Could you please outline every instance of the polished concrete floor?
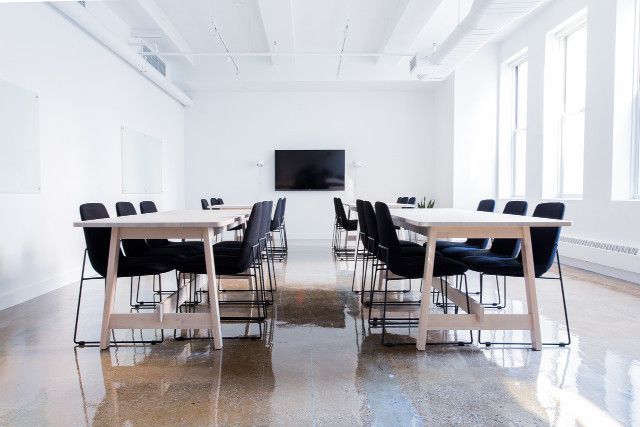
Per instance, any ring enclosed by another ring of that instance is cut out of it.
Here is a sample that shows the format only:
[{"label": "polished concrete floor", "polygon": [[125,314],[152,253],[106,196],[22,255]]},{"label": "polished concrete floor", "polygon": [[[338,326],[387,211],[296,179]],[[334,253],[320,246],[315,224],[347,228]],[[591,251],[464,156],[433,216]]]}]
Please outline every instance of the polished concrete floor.
[{"label": "polished concrete floor", "polygon": [[[108,351],[73,347],[72,336],[77,285],[72,285],[0,312],[0,425],[168,425],[467,425],[471,423],[486,425],[640,425],[640,287],[566,267],[565,274],[573,340],[569,348],[547,348],[537,353],[523,348],[508,349],[471,346],[428,347],[426,352],[417,352],[413,346],[382,347],[378,330],[367,330],[357,298],[351,292],[351,265],[333,261],[327,241],[291,241],[289,261],[277,267],[279,289],[264,340],[225,340],[223,351],[213,351],[210,340],[173,340],[173,331],[167,331],[165,341],[158,345],[113,347]],[[545,340],[565,337],[557,281],[540,281],[538,291]],[[81,332],[88,339],[98,335],[102,293],[100,280],[87,285]],[[509,311],[522,310],[524,298],[522,281],[509,281]],[[119,308],[125,309],[129,286],[124,281],[119,288]],[[243,325],[224,325],[223,333],[233,335],[245,332]],[[141,336],[141,331],[120,331],[118,337]],[[394,330],[394,338],[401,340],[408,330]],[[527,340],[527,334],[514,333],[506,337]],[[471,287],[477,287],[477,277],[470,273]],[[159,335],[153,331],[145,331],[145,338]]]}]

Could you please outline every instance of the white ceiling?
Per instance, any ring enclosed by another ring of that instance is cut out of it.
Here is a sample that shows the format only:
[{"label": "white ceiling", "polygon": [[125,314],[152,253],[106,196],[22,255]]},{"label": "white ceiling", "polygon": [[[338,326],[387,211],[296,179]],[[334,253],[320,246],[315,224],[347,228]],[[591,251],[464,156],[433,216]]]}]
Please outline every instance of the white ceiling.
[{"label": "white ceiling", "polygon": [[[416,80],[409,72],[409,61],[416,52],[427,55],[448,36],[469,11],[474,0],[183,0],[104,0],[104,4],[123,22],[133,36],[143,36],[145,41],[167,63],[170,80],[182,89],[190,91],[214,88],[227,84],[237,87],[239,83],[326,82],[395,82]],[[232,55],[228,59],[223,43],[219,42],[214,25]],[[343,41],[345,56],[340,57]]]}]

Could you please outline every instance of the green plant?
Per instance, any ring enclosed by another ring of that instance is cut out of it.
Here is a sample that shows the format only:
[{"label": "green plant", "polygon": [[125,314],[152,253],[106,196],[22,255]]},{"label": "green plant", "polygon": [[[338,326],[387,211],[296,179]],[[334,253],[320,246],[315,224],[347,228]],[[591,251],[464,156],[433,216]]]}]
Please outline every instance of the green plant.
[{"label": "green plant", "polygon": [[434,207],[436,202],[435,199],[430,199],[427,201],[426,197],[423,197],[421,201],[418,202],[417,207],[422,209],[426,208],[429,209]]}]

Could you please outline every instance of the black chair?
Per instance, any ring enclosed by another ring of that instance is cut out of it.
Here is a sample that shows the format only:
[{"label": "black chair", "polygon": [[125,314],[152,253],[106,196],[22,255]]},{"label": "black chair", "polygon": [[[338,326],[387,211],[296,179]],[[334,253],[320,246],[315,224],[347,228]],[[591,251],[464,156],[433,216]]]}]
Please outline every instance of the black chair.
[{"label": "black chair", "polygon": [[217,198],[216,201],[217,203],[215,204],[219,205],[223,205],[224,203],[223,199],[221,198]]},{"label": "black chair", "polygon": [[[419,306],[421,301],[403,301],[389,302],[387,296],[389,292],[388,283],[393,280],[422,279],[423,275],[426,249],[417,245],[410,248],[403,248],[400,244],[396,233],[388,206],[380,201],[375,203],[375,212],[379,237],[378,249],[379,253],[378,257],[381,262],[384,275],[383,309],[381,318],[371,318],[372,326],[382,327],[382,344],[388,345],[385,341],[386,327],[409,327],[417,324],[416,319],[404,318],[387,318],[386,314],[388,306],[403,306],[410,305]],[[443,278],[449,276],[462,276],[467,302],[466,312],[470,314],[470,308],[466,276],[467,267],[462,263],[436,254],[433,271],[433,277]],[[445,298],[443,307],[446,314],[448,306],[446,302],[447,288],[441,285],[441,290]],[[437,344],[465,344],[460,342],[445,342]],[[471,339],[467,344],[473,343],[473,334],[470,330]],[[371,307],[373,304],[373,291],[370,295]]]},{"label": "black chair", "polygon": [[[466,246],[462,246],[445,248],[441,250],[442,255],[455,259],[460,260],[468,256],[486,256],[502,258],[514,258],[519,254],[520,248],[520,239],[503,239],[493,239],[489,249],[482,249]],[[484,303],[483,296],[484,274],[480,273],[480,278],[479,287],[480,303],[489,308],[501,309],[505,307],[506,299],[506,278],[503,278],[503,293],[500,292],[499,279],[496,275],[496,285],[498,298],[498,302]],[[523,216],[527,214],[528,203],[525,201],[508,201],[503,210],[504,214]]]},{"label": "black chair", "polygon": [[[364,202],[357,198],[356,203],[357,218],[359,227],[358,237],[356,246],[354,270],[352,281],[352,292],[364,292],[366,277],[367,266],[369,257],[374,253],[369,251],[369,235],[364,212]],[[355,291],[355,282],[359,258],[362,263],[361,286],[359,291]],[[360,244],[362,244],[362,249],[360,249]]]},{"label": "black chair", "polygon": [[209,210],[209,204],[207,200],[205,199],[201,199],[201,206],[203,210]]},{"label": "black chair", "polygon": [[[559,280],[564,312],[565,323],[567,331],[567,342],[547,342],[542,345],[552,345],[565,346],[570,344],[571,340],[567,308],[560,261],[557,247],[561,230],[561,227],[530,227],[532,251],[535,277],[541,279]],[[485,274],[509,277],[524,277],[522,255],[511,258],[500,258],[493,256],[470,256],[461,260],[472,270]],[[564,218],[565,207],[563,203],[556,202],[540,203],[534,211],[533,216],[560,220]],[[542,277],[553,265],[555,259],[558,264],[558,277]],[[527,345],[531,343],[495,342],[482,342],[479,335],[479,342],[488,346],[492,344],[506,344]]]},{"label": "black chair", "polygon": [[[272,260],[284,261],[286,259],[288,252],[288,247],[284,220],[285,212],[286,198],[279,198],[276,204],[276,207],[270,225],[270,244],[269,249],[271,252]],[[278,243],[276,246],[275,236],[276,232],[278,235]]]},{"label": "black chair", "polygon": [[[334,255],[340,260],[347,260],[352,259],[352,255],[355,256],[355,249],[348,248],[348,238],[349,232],[353,232],[357,231],[358,223],[358,219],[349,219],[345,211],[341,198],[334,198],[335,222],[333,244]],[[342,245],[342,238],[344,232],[344,245]]]},{"label": "black chair", "polygon": [[[230,247],[224,241],[213,245],[215,271],[218,276],[248,277],[253,280],[252,289],[235,291],[249,293],[252,299],[233,300],[229,299],[220,299],[220,305],[252,306],[257,308],[256,313],[251,312],[246,316],[221,316],[221,320],[227,322],[234,322],[261,323],[266,319],[267,314],[266,310],[267,302],[263,280],[259,265],[260,255],[260,238],[263,204],[259,202],[254,204],[251,212],[240,248]],[[185,274],[196,275],[206,274],[206,266],[204,256],[198,256],[179,262],[178,271]],[[260,326],[259,336],[243,336],[230,338],[262,338],[262,327]],[[231,290],[221,291],[226,292]]]},{"label": "black chair", "polygon": [[411,196],[411,198],[410,196],[407,203],[411,205],[415,205],[416,203],[416,198],[415,196]]},{"label": "black chair", "polygon": [[[181,248],[186,247],[190,248],[194,255],[196,255],[203,252],[203,245],[201,241],[192,241],[174,242],[167,239],[147,239],[147,244],[152,248]],[[156,205],[153,201],[140,201],[140,213],[145,214],[154,213],[158,212]]]},{"label": "black chair", "polygon": [[[81,346],[92,345],[99,345],[99,341],[78,340],[77,335],[78,325],[84,281],[89,280],[105,279],[105,288],[111,235],[111,228],[93,228],[83,227],[86,245],[84,253],[77,305],[74,332],[74,343]],[[175,267],[175,259],[162,256],[149,256],[139,257],[125,256],[119,248],[119,256],[117,278],[126,277],[130,278],[144,276],[155,276],[172,271]],[[109,218],[108,212],[102,203],[87,203],[81,205],[79,209],[81,221]],[[112,330],[113,344],[133,343],[157,343],[163,340],[139,341],[141,340],[116,341],[114,332]],[[87,256],[92,267],[99,276],[85,277],[85,271]]]},{"label": "black chair", "polygon": [[[454,247],[469,247],[479,249],[485,249],[489,242],[489,238],[476,238],[472,239],[468,239],[464,242],[446,241],[436,241],[436,250],[441,251],[447,248]],[[495,206],[495,200],[491,199],[480,200],[476,211],[489,212],[494,212]]]},{"label": "black chair", "polygon": [[210,203],[211,207],[212,207],[218,204],[217,202],[217,198],[212,198],[214,197],[210,198]]},{"label": "black chair", "polygon": [[408,204],[409,197],[405,196],[403,196],[402,198],[401,196],[399,203],[404,204]]}]

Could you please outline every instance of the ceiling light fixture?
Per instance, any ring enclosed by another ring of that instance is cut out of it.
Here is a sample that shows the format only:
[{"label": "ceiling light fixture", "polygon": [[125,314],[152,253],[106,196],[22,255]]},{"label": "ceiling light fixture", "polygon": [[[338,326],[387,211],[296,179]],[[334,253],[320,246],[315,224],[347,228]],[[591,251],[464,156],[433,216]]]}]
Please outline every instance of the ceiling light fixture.
[{"label": "ceiling light fixture", "polygon": [[240,74],[239,67],[231,54],[231,51],[225,41],[217,27],[216,22],[212,22],[212,27],[216,37],[217,42],[222,45],[227,55],[226,59],[227,63],[231,63],[235,70],[236,77],[239,78]]}]

